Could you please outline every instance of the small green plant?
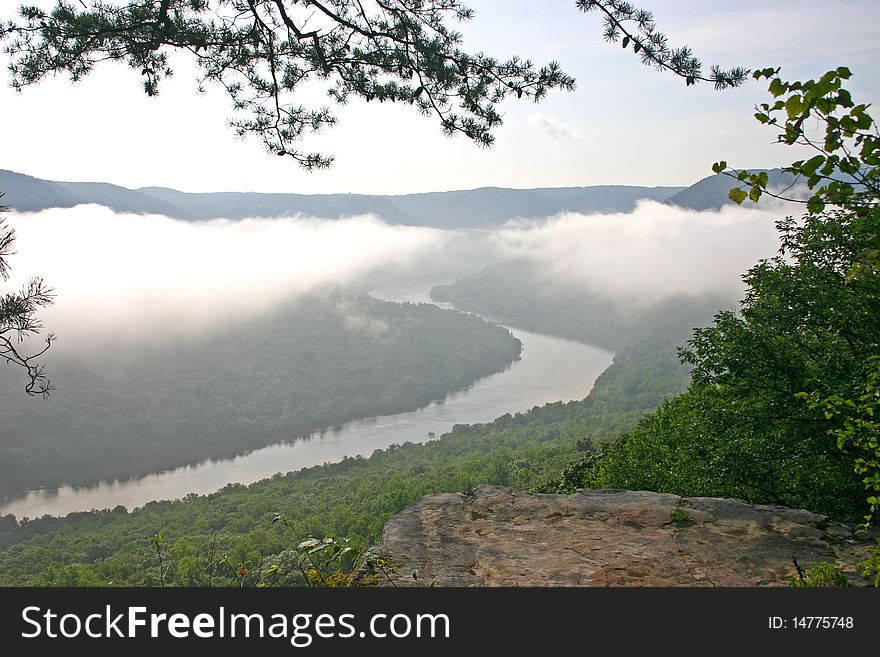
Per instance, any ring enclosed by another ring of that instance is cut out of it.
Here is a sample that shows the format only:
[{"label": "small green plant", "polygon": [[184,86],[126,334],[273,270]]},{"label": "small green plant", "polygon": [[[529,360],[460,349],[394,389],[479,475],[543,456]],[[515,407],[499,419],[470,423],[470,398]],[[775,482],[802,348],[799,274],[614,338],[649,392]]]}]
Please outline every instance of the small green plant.
[{"label": "small green plant", "polygon": [[814,564],[806,571],[798,564],[797,559],[792,558],[796,569],[796,576],[788,576],[789,587],[802,588],[843,587],[850,586],[846,576],[838,565],[828,562],[818,562]]},{"label": "small green plant", "polygon": [[157,557],[157,563],[155,580],[158,587],[165,587],[170,567],[165,556],[164,543],[164,536],[160,533],[156,533],[149,539],[155,549]]},{"label": "small green plant", "polygon": [[[390,561],[366,548],[356,548],[348,538],[340,538],[333,535],[328,535],[323,538],[309,538],[298,543],[294,551],[297,555],[296,566],[302,575],[307,585],[311,587],[327,587],[376,586],[383,580],[396,587],[393,575],[399,568]],[[292,527],[283,514],[277,514],[272,521],[281,523],[288,528]]]},{"label": "small green plant", "polygon": [[870,578],[873,577],[873,585],[880,588],[880,539],[875,547],[870,547],[866,549],[870,556],[867,560],[863,561],[858,564],[862,571],[863,576]]},{"label": "small green plant", "polygon": [[676,507],[671,513],[671,521],[675,523],[681,523],[689,521],[690,517],[688,513],[680,507]]},{"label": "small green plant", "polygon": [[365,549],[355,549],[350,543],[349,539],[343,539],[330,535],[322,539],[310,538],[298,544],[295,551],[301,555],[297,566],[310,587],[332,587],[371,586],[378,585],[382,578],[396,588],[396,584],[392,576],[397,569],[392,562]]},{"label": "small green plant", "polygon": [[224,567],[239,588],[251,587],[260,588],[275,586],[284,574],[284,569],[278,564],[267,564],[261,549],[260,557],[258,561],[251,560],[237,561],[229,555],[225,555],[216,564]]}]

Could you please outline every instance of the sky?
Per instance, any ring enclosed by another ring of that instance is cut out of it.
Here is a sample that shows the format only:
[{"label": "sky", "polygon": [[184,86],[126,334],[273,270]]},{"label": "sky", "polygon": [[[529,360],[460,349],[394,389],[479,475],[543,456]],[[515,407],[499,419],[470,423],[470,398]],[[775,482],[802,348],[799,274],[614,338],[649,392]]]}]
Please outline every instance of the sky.
[{"label": "sky", "polygon": [[[174,77],[164,82],[157,98],[144,95],[139,74],[120,64],[104,63],[76,86],[64,78],[49,79],[18,94],[9,89],[5,66],[0,74],[0,167],[50,180],[109,182],[127,187],[164,186],[186,191],[235,191],[398,194],[495,186],[520,188],[582,186],[603,184],[688,185],[710,174],[712,163],[723,159],[738,167],[775,167],[797,160],[797,153],[774,143],[775,134],[752,119],[754,105],[767,100],[766,83],[751,82],[743,88],[719,92],[706,83],[688,88],[681,79],[643,66],[631,52],[603,42],[601,16],[577,12],[574,0],[466,0],[476,13],[474,20],[459,27],[468,52],[482,51],[501,58],[516,54],[542,65],[554,59],[578,81],[573,92],[553,92],[540,104],[513,99],[503,102],[504,125],[496,131],[496,145],[482,150],[463,136],[444,137],[436,119],[420,116],[413,107],[354,102],[336,111],[340,124],[303,144],[337,157],[331,170],[307,173],[288,159],[267,155],[258,139],[239,140],[227,124],[232,112],[228,98],[216,88],[197,95],[194,69],[185,58],[173,57]],[[633,4],[651,11],[672,45],[688,44],[708,69],[713,64],[759,68],[781,65],[786,80],[813,78],[834,67],[846,65],[855,73],[849,87],[859,102],[876,102],[880,85],[880,4],[873,0],[740,0],[639,0]],[[18,2],[3,1],[0,16],[8,19]]]}]

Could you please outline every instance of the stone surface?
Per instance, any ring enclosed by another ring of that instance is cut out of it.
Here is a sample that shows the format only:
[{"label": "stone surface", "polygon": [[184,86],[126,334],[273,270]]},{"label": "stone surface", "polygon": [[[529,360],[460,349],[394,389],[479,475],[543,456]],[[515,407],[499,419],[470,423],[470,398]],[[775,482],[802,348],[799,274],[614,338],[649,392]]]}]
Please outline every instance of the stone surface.
[{"label": "stone surface", "polygon": [[872,543],[864,537],[855,538],[853,527],[806,511],[726,499],[692,498],[643,491],[587,490],[571,495],[534,494],[509,488],[480,486],[471,494],[452,493],[426,496],[387,522],[381,552],[400,566],[397,584],[415,584],[411,573],[418,571],[418,585],[452,586],[784,586],[795,571],[792,556],[805,568],[818,561],[838,562],[854,585],[867,583],[857,574],[856,563],[865,558],[864,548]]}]

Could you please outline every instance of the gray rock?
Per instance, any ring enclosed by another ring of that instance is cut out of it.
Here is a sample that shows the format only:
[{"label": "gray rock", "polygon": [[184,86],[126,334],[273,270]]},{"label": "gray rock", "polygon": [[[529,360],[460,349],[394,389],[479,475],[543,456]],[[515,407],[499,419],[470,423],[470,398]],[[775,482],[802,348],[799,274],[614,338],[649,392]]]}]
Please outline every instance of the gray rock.
[{"label": "gray rock", "polygon": [[387,522],[380,553],[400,566],[395,583],[449,586],[784,586],[794,573],[793,556],[804,569],[819,561],[837,562],[854,585],[866,585],[855,566],[874,539],[858,535],[854,527],[802,510],[716,498],[681,498],[675,495],[641,491],[585,490],[572,495],[533,494],[509,488],[482,486],[470,494],[451,493],[426,496]]}]

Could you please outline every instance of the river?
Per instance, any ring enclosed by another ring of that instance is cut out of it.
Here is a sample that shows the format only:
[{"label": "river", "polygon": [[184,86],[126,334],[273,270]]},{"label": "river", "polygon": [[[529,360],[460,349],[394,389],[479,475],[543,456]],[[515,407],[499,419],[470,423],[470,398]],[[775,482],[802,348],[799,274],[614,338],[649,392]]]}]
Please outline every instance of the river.
[{"label": "river", "polygon": [[[122,506],[132,509],[153,500],[181,498],[190,493],[209,494],[231,483],[249,484],[273,475],[359,455],[368,456],[375,450],[406,442],[425,442],[431,434],[439,437],[454,425],[488,422],[503,414],[521,412],[549,402],[581,399],[587,395],[598,375],[610,365],[613,354],[601,348],[565,339],[511,328],[511,332],[523,342],[522,357],[505,370],[479,380],[468,389],[450,393],[442,402],[435,402],[419,410],[358,420],[333,428],[315,432],[307,438],[271,445],[231,459],[211,460],[127,480],[119,480],[86,487],[65,486],[35,489],[17,498],[3,501],[0,513],[33,518],[48,514],[61,516],[71,512]],[[424,290],[389,289],[372,291],[377,298],[415,302],[428,301]]]}]

